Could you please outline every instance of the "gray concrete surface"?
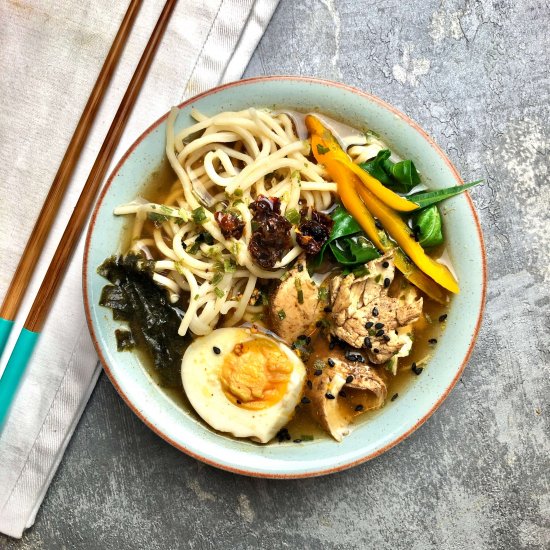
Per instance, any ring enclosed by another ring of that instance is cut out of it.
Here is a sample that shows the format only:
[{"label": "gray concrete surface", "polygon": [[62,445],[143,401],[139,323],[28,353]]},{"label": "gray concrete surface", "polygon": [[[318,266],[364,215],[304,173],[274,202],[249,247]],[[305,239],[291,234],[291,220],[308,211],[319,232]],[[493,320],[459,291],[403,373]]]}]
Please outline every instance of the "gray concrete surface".
[{"label": "gray concrete surface", "polygon": [[408,439],[384,455],[355,469],[324,478],[299,481],[275,481],[250,479],[218,471],[181,454],[152,433],[125,406],[105,376],[101,378],[32,529],[19,542],[0,537],[0,547],[8,549],[86,549],[259,548],[526,549],[550,548],[549,450],[550,296],[550,188],[548,184],[549,120],[549,41],[550,3],[541,0],[455,1],[283,0],[247,70],[247,76],[266,74],[303,74],[340,80],[374,93],[408,113],[434,136],[467,180],[486,178],[487,184],[473,193],[486,238],[490,279],[486,315],[476,348],[460,383],[432,419]]}]

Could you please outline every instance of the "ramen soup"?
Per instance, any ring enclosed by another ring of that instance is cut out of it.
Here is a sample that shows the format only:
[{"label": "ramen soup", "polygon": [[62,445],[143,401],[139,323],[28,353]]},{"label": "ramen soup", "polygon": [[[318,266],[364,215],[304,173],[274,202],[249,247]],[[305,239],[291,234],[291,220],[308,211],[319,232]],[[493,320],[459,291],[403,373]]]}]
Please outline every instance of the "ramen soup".
[{"label": "ramen soup", "polygon": [[103,289],[101,304],[112,309],[122,328],[116,331],[118,349],[137,352],[160,385],[185,407],[191,407],[213,430],[263,443],[291,440],[301,443],[324,434],[340,442],[366,414],[397,398],[406,381],[422,374],[444,324],[451,295],[460,289],[445,251],[445,234],[437,203],[462,191],[466,186],[436,191],[426,190],[412,160],[400,158],[375,134],[345,127],[324,115],[251,109],[238,112],[223,112],[211,117],[193,110],[196,123],[178,132],[173,128],[179,110],[173,108],[167,120],[166,164],[132,202],[116,208],[114,214],[130,218],[122,255],[110,257],[97,269],[110,283]]}]

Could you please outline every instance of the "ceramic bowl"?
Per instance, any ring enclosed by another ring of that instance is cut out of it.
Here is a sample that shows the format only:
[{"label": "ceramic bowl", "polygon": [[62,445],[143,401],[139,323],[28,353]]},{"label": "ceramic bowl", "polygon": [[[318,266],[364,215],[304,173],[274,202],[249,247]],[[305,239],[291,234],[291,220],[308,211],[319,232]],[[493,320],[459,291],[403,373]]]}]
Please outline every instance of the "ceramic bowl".
[{"label": "ceramic bowl", "polygon": [[[247,475],[280,478],[294,478],[326,474],[351,467],[381,454],[404,439],[422,424],[439,406],[458,380],[472,351],[480,323],[485,298],[486,272],[482,233],[472,201],[466,193],[448,200],[444,221],[449,253],[457,273],[462,291],[452,301],[446,328],[427,367],[421,376],[415,377],[398,399],[360,421],[352,433],[339,444],[327,437],[302,444],[269,444],[264,446],[245,440],[237,440],[214,432],[192,414],[182,408],[157,386],[134,353],[117,353],[114,332],[118,325],[108,310],[98,305],[101,289],[107,282],[96,273],[96,268],[107,257],[117,252],[125,219],[113,215],[114,206],[131,201],[164,157],[166,115],[139,137],[112,173],[96,205],[87,236],[83,272],[85,308],[94,343],[105,370],[119,393],[135,413],[152,429],[172,445],[194,457],[216,467]],[[342,84],[301,77],[267,77],[240,81],[215,88],[181,104],[176,130],[192,123],[190,113],[192,106],[210,115],[226,110],[239,110],[251,107],[290,108],[302,111],[319,111],[351,125],[365,126],[378,133],[401,157],[413,159],[428,186],[435,189],[462,183],[460,176],[443,152],[417,124],[390,105],[373,96]]]}]

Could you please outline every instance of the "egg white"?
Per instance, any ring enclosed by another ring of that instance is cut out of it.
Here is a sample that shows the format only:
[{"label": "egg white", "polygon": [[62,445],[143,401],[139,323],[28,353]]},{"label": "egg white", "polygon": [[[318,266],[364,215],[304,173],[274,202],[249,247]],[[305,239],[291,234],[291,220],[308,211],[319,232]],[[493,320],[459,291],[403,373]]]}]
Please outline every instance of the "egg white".
[{"label": "egg white", "polygon": [[[262,333],[255,333],[246,328],[222,328],[215,330],[208,335],[197,339],[188,347],[183,357],[181,373],[184,390],[192,406],[205,422],[218,431],[230,433],[236,437],[253,439],[262,443],[270,441],[277,433],[290,420],[301,397],[306,376],[306,370],[302,361],[288,346]],[[245,342],[255,338],[269,339],[289,358],[293,366],[285,394],[278,402],[267,408],[259,410],[251,410],[239,407],[226,397],[220,379],[225,356],[233,350],[236,344]],[[214,346],[220,349],[219,355],[213,351]]]}]

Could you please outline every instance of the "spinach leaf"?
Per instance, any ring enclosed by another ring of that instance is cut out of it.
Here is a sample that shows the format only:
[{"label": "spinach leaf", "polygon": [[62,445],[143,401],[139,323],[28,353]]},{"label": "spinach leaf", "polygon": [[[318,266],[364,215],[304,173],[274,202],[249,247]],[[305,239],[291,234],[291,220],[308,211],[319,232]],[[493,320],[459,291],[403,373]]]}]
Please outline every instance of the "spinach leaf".
[{"label": "spinach leaf", "polygon": [[331,215],[334,223],[331,233],[328,240],[323,246],[318,254],[309,263],[310,267],[314,269],[320,266],[327,248],[329,248],[338,262],[347,265],[353,265],[366,262],[379,257],[379,253],[374,246],[371,241],[367,238],[358,222],[352,217],[342,205],[338,205]]},{"label": "spinach leaf", "polygon": [[418,238],[419,243],[425,248],[436,246],[443,243],[442,224],[440,214],[436,205],[433,205],[416,212],[411,216],[414,231]]},{"label": "spinach leaf", "polygon": [[362,264],[379,257],[379,253],[370,240],[367,239],[362,232],[354,235],[333,240],[329,244],[331,250],[335,258],[340,264],[347,265],[351,265]]},{"label": "spinach leaf", "polygon": [[446,199],[457,195],[483,182],[483,180],[476,180],[476,181],[435,191],[421,192],[415,193],[406,197],[410,200],[418,204],[422,208],[436,204]]},{"label": "spinach leaf", "polygon": [[385,186],[397,192],[406,193],[420,183],[420,177],[412,160],[405,160],[395,163],[390,160],[391,151],[386,149],[378,152],[377,157],[359,165],[365,170]]},{"label": "spinach leaf", "polygon": [[384,162],[391,162],[388,157],[392,154],[390,150],[381,150],[374,159],[372,159],[364,163],[360,164],[360,167],[385,186],[391,188],[393,187],[393,181],[384,168]]},{"label": "spinach leaf", "polygon": [[333,228],[330,235],[329,241],[345,236],[360,232],[362,229],[359,223],[347,211],[342,205],[338,205],[331,215],[334,222]]}]

